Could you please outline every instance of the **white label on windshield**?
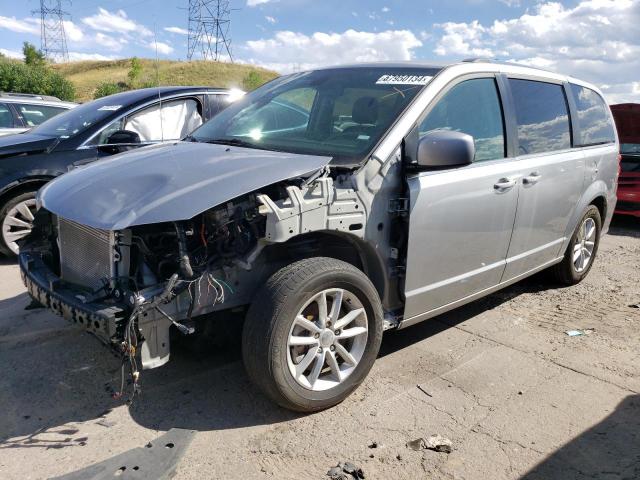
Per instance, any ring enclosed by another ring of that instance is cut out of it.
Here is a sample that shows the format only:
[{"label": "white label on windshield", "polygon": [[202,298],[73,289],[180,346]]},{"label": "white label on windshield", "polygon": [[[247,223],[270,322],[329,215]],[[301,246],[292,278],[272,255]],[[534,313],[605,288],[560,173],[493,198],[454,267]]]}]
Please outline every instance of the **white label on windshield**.
[{"label": "white label on windshield", "polygon": [[121,108],[123,106],[121,105],[106,105],[101,107],[97,110],[102,111],[115,111]]},{"label": "white label on windshield", "polygon": [[376,84],[395,85],[425,85],[433,78],[432,76],[410,75],[382,75],[376,82]]}]

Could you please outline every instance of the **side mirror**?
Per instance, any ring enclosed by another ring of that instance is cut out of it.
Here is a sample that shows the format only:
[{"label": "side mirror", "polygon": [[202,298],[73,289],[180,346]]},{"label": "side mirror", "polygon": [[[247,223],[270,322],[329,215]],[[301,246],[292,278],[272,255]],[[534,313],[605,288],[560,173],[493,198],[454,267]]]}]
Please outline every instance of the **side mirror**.
[{"label": "side mirror", "polygon": [[421,168],[449,168],[462,166],[472,164],[475,154],[475,148],[473,136],[456,131],[442,130],[436,130],[428,133],[418,140],[416,160],[412,165]]},{"label": "side mirror", "polygon": [[119,153],[135,148],[136,144],[140,144],[141,140],[139,134],[135,132],[127,130],[117,130],[107,138],[106,144],[99,146],[99,149],[109,154],[114,154]]},{"label": "side mirror", "polygon": [[139,134],[135,132],[127,130],[117,130],[109,136],[106,143],[109,144],[134,144],[141,143],[141,140]]}]

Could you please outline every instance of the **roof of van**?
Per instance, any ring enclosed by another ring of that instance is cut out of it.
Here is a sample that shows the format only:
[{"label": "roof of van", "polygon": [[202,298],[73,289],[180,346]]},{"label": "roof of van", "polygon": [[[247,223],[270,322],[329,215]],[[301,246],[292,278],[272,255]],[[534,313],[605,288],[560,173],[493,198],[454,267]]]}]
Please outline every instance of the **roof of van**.
[{"label": "roof of van", "polygon": [[398,69],[405,68],[429,70],[431,75],[448,70],[459,69],[461,74],[479,72],[483,71],[488,72],[500,72],[508,74],[530,75],[536,77],[551,79],[558,81],[566,81],[590,88],[596,91],[602,96],[602,93],[597,86],[579,79],[563,74],[539,68],[512,62],[501,62],[488,59],[477,58],[473,58],[455,62],[442,63],[434,62],[410,61],[376,62],[357,63],[322,67],[318,69],[325,70],[347,68],[383,68]]}]

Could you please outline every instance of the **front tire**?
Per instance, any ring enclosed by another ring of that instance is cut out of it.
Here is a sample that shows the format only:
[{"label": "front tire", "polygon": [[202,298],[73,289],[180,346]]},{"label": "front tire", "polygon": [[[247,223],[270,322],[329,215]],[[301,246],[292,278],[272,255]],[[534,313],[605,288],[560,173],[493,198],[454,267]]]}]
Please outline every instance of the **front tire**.
[{"label": "front tire", "polygon": [[332,258],[316,257],[299,261],[285,267],[274,274],[259,291],[248,312],[243,331],[243,361],[250,379],[269,397],[284,408],[301,412],[313,412],[328,408],[341,402],[358,387],[370,370],[378,354],[383,332],[383,312],[377,291],[368,278],[358,269],[347,263]]},{"label": "front tire", "polygon": [[559,282],[565,285],[574,285],[580,282],[587,276],[594,262],[598,249],[599,245],[602,221],[598,208],[591,204],[583,215],[571,239],[566,251],[562,262],[554,266],[552,270],[554,278]]},{"label": "front tire", "polygon": [[12,257],[18,254],[19,250],[16,242],[27,236],[31,231],[36,208],[35,192],[24,192],[8,200],[0,209],[0,253]]}]

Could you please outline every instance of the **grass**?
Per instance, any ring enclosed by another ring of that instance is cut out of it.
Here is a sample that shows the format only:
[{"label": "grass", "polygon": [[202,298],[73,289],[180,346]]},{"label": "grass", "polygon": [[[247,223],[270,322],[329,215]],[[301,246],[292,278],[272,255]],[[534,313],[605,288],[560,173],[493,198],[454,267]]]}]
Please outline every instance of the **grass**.
[{"label": "grass", "polygon": [[[191,62],[160,60],[140,59],[142,66],[142,74],[136,83],[143,85],[151,83],[155,85],[158,78],[160,85],[186,85],[242,88],[246,90],[256,86],[256,81],[263,83],[276,77],[277,73],[261,68],[248,65],[208,61],[195,61]],[[111,61],[87,61],[56,64],[51,67],[73,83],[76,89],[76,101],[83,102],[94,99],[94,93],[98,85],[105,82],[129,82],[127,75],[131,66],[130,58]]]}]

